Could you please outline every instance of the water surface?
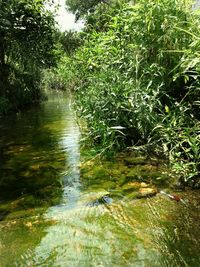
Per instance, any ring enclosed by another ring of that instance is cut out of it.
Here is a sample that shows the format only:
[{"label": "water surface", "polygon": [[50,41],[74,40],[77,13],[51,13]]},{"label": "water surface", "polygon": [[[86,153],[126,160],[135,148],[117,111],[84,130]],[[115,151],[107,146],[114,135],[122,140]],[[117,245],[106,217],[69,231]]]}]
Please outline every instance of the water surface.
[{"label": "water surface", "polygon": [[195,266],[200,266],[200,220],[199,191],[190,191],[177,193],[186,201],[186,205],[179,202],[173,202],[165,196],[158,193],[150,198],[138,198],[138,191],[142,187],[156,188],[160,186],[167,187],[165,168],[148,162],[121,157],[109,161],[95,160],[86,162],[80,151],[80,131],[69,97],[60,93],[50,95],[48,101],[24,113],[19,113],[0,121],[0,266],[92,266]]}]

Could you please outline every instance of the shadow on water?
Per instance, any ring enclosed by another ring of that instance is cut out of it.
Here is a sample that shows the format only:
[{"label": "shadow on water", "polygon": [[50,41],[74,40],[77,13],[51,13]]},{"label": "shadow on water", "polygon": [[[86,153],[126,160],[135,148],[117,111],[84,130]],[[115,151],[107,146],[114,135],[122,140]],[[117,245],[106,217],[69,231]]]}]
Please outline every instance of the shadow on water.
[{"label": "shadow on water", "polygon": [[188,201],[186,206],[182,203],[174,202],[156,191],[157,186],[167,187],[169,182],[166,167],[160,162],[155,161],[149,162],[141,158],[135,159],[128,155],[109,161],[91,161],[81,164],[79,143],[80,135],[73,111],[70,107],[70,103],[58,95],[42,105],[39,109],[35,109],[26,114],[18,115],[10,122],[0,123],[1,131],[0,145],[1,149],[0,177],[1,189],[0,209],[2,213],[2,221],[0,225],[0,266],[71,266],[75,267],[82,266],[153,266],[198,266],[200,261],[200,252],[199,248],[200,234],[199,191],[180,192],[181,196]]},{"label": "shadow on water", "polygon": [[62,195],[62,190],[61,173],[66,172],[67,168],[66,161],[67,155],[62,143],[62,139],[66,133],[64,128],[67,124],[69,104],[61,98],[56,98],[56,102],[52,97],[49,102],[43,104],[39,107],[33,109],[25,114],[20,113],[8,118],[1,123],[0,150],[0,200],[2,204],[0,208],[1,219],[6,214],[15,210],[33,208],[39,206],[48,206],[59,202]]}]

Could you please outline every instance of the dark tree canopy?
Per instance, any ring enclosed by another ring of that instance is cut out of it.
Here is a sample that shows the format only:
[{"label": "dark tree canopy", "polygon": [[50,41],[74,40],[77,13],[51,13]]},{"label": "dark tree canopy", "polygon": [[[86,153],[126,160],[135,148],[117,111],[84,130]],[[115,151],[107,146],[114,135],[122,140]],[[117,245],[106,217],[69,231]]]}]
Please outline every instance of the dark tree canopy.
[{"label": "dark tree canopy", "polygon": [[109,1],[107,0],[73,0],[66,0],[66,4],[67,6],[69,11],[76,15],[76,19],[83,17],[89,13],[94,11],[96,6],[100,3],[104,3]]},{"label": "dark tree canopy", "polygon": [[44,0],[0,0],[0,66],[11,63],[11,61],[16,60],[21,62],[19,63],[26,63],[27,59],[35,63],[40,64],[48,63],[50,59],[50,55],[53,44],[52,36],[54,21],[52,15],[44,9]]},{"label": "dark tree canopy", "polygon": [[53,52],[54,43],[53,39],[54,25],[54,19],[52,14],[45,9],[44,0],[0,0],[0,100],[6,98],[4,99],[10,98],[11,94],[14,99],[12,91],[15,88],[22,88],[20,90],[24,92],[33,90],[37,83],[38,75],[42,67],[51,65],[53,61]]},{"label": "dark tree canopy", "polygon": [[58,39],[65,53],[69,56],[71,56],[75,51],[82,43],[83,42],[81,37],[81,33],[70,30],[69,31],[61,32],[58,35]]}]

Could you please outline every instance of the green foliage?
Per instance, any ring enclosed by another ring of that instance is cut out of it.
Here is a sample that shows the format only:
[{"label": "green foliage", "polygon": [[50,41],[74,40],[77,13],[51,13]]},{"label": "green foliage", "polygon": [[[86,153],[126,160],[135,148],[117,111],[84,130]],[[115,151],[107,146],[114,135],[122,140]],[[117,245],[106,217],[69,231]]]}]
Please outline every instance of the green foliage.
[{"label": "green foliage", "polygon": [[[87,120],[89,128],[89,134],[96,144],[100,144],[106,147],[112,147],[119,150],[127,147],[141,150],[168,158],[176,171],[186,180],[195,178],[199,174],[200,168],[198,161],[199,133],[199,75],[200,71],[199,60],[200,21],[198,12],[192,12],[192,1],[160,0],[154,1],[140,0],[134,5],[124,3],[127,1],[118,1],[110,5],[104,6],[104,21],[100,20],[102,16],[102,6],[98,7],[88,18],[85,33],[85,43],[76,52],[73,63],[74,80],[79,81],[76,88],[76,101],[80,115]],[[93,22],[89,24],[91,17]],[[94,23],[96,18],[97,24]]]},{"label": "green foliage", "polygon": [[32,102],[35,102],[41,94],[38,86],[40,78],[40,69],[54,64],[53,46],[54,46],[53,34],[54,30],[54,20],[52,14],[51,14],[45,10],[44,0],[22,0],[18,1],[14,0],[1,0],[0,3],[0,81],[0,97],[5,100],[10,104],[5,108],[1,108],[1,112],[7,111],[7,107],[14,109]]},{"label": "green foliage", "polygon": [[57,41],[57,45],[56,50],[58,60],[57,61],[57,65],[48,69],[46,69],[43,73],[43,80],[42,78],[43,87],[47,89],[66,90],[68,86],[68,89],[72,89],[75,87],[76,81],[74,78],[73,67],[73,56],[78,48],[83,44],[83,40],[82,33],[77,32],[73,31],[67,31],[65,32],[57,32],[55,36]]},{"label": "green foliage", "polygon": [[82,0],[66,0],[66,4],[68,8],[68,10],[76,15],[76,19],[80,19],[78,18],[83,17],[86,15],[90,12],[94,12],[95,8],[99,3],[104,2],[108,2],[105,0],[86,0],[88,1]]},{"label": "green foliage", "polygon": [[[42,82],[43,88],[47,89],[60,90],[66,90],[69,83],[68,80],[68,76],[70,75],[70,71],[66,72],[66,65],[70,65],[70,61],[68,57],[64,56],[59,61],[59,62],[56,67],[48,69],[45,69],[43,73]],[[72,85],[71,86],[72,88]]]},{"label": "green foliage", "polygon": [[78,47],[80,47],[83,41],[81,35],[81,33],[75,31],[69,30],[70,31],[60,32],[58,34],[58,42],[60,43],[61,47],[61,48],[64,52],[66,54],[69,56],[72,56],[75,52]]},{"label": "green foliage", "polygon": [[77,82],[75,78],[74,80],[73,60],[73,56],[78,48],[83,44],[84,40],[84,38],[83,33],[70,30],[69,31],[61,32],[57,31],[55,34],[56,46],[55,54],[57,54],[57,62],[56,66],[50,68],[45,70],[43,73],[43,77],[42,82],[44,88],[49,89],[64,90],[69,89],[73,90],[73,89],[76,85]]}]

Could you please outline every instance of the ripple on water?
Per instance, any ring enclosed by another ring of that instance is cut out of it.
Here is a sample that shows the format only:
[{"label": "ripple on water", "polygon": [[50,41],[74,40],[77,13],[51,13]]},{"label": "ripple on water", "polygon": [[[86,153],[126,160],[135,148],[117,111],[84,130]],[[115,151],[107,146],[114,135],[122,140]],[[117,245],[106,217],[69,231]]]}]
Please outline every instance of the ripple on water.
[{"label": "ripple on water", "polygon": [[[12,127],[15,127],[16,131],[11,131],[9,125],[3,125],[4,136],[0,144],[9,144],[7,153],[1,155],[7,167],[5,174],[6,179],[9,173],[13,174],[7,181],[15,176],[19,176],[28,189],[29,185],[35,186],[39,182],[42,187],[42,181],[47,177],[46,182],[52,181],[59,177],[61,189],[56,203],[45,207],[40,217],[26,216],[10,217],[10,221],[0,223],[1,230],[0,235],[0,265],[7,266],[78,266],[132,266],[136,267],[146,266],[150,267],[161,266],[198,266],[200,253],[199,249],[200,237],[198,194],[193,192],[189,196],[189,205],[185,206],[169,200],[158,194],[150,199],[138,199],[134,197],[135,192],[141,184],[141,169],[145,180],[143,184],[148,183],[150,172],[154,173],[160,179],[156,165],[145,168],[144,159],[139,159],[136,165],[130,158],[124,161],[125,165],[120,162],[109,162],[106,170],[99,166],[88,165],[87,176],[82,177],[79,170],[80,162],[79,140],[80,134],[73,111],[70,107],[70,103],[61,97],[42,104],[40,108],[28,113],[13,121]],[[22,212],[17,210],[24,205],[22,198],[32,200],[26,191],[24,195],[12,201],[16,213]],[[48,185],[45,192],[35,191],[43,196],[42,201],[49,197]],[[107,195],[113,200],[108,203],[101,200]],[[13,210],[9,210],[13,216]],[[31,175],[32,180],[28,181]]]}]

